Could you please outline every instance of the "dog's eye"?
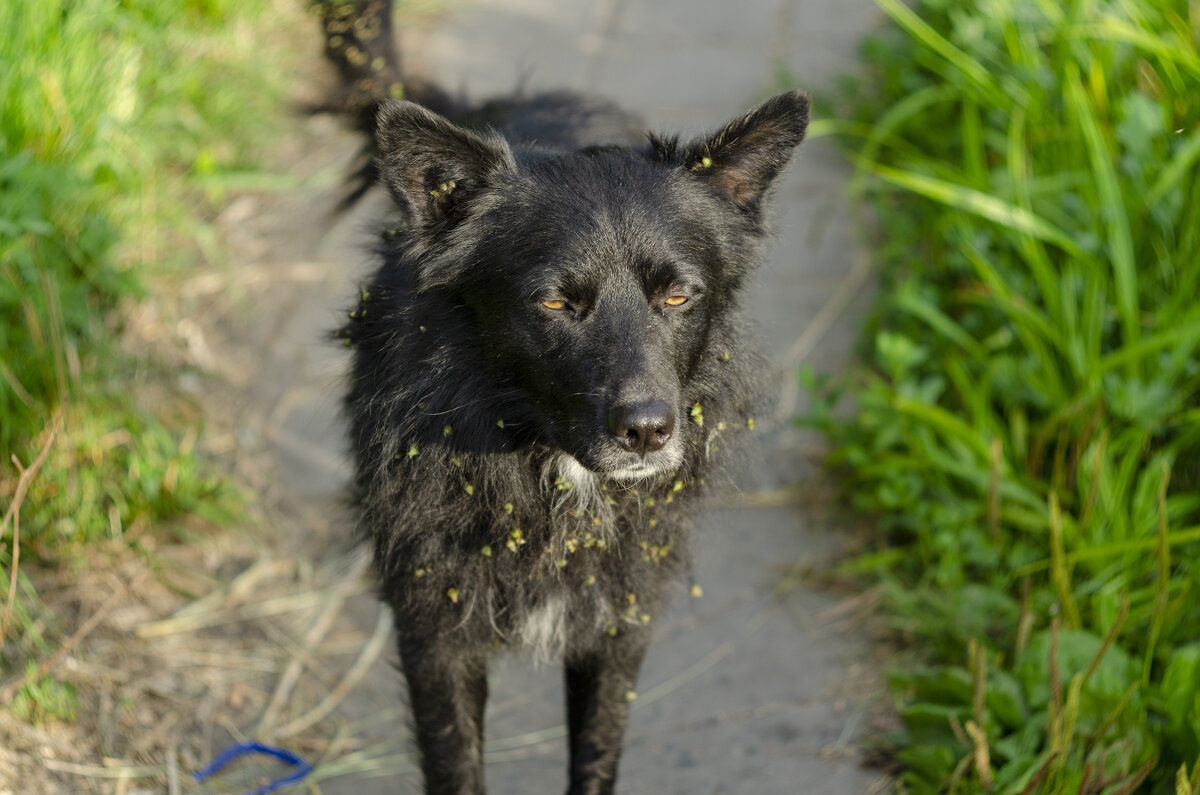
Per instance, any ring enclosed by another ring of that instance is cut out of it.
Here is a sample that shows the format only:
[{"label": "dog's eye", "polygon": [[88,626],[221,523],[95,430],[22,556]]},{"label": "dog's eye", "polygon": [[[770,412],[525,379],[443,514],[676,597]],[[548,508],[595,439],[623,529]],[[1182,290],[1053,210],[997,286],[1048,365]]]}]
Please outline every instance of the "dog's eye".
[{"label": "dog's eye", "polygon": [[670,306],[680,306],[687,302],[688,298],[685,296],[671,296],[665,299],[665,303]]},{"label": "dog's eye", "polygon": [[547,308],[553,310],[560,310],[568,307],[565,300],[554,300],[543,301],[542,305]]}]

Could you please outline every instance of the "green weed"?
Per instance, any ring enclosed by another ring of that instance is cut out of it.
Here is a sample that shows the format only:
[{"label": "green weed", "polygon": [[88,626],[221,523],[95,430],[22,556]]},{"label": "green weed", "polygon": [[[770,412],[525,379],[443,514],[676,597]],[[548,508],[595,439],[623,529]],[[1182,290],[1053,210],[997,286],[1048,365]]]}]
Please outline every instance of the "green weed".
[{"label": "green weed", "polygon": [[[212,490],[193,451],[178,444],[192,432],[152,416],[134,400],[129,386],[153,381],[144,365],[120,354],[114,342],[122,329],[118,301],[142,297],[155,278],[213,252],[204,223],[224,178],[253,166],[268,125],[258,107],[278,108],[280,84],[274,70],[261,67],[272,54],[251,35],[265,3],[84,0],[80,2],[21,0],[0,7],[0,27],[9,32],[0,41],[0,319],[0,448],[26,460],[55,411],[67,418],[68,462],[45,475],[52,481],[71,475],[73,499],[89,489],[103,491],[127,523],[147,509],[151,516],[167,515],[196,496]],[[31,499],[24,509],[44,512],[29,532],[52,526],[55,534],[84,538],[96,527],[109,528],[108,504],[81,516],[75,499],[71,507]],[[112,460],[85,451],[125,433]]]},{"label": "green weed", "polygon": [[[20,508],[20,563],[67,564],[90,542],[138,536],[149,527],[158,538],[187,531],[184,517],[227,522],[238,503],[238,492],[220,481],[196,449],[202,422],[195,409],[172,389],[170,375],[149,353],[122,345],[123,319],[135,304],[153,294],[164,274],[212,261],[221,254],[208,222],[230,185],[243,184],[283,122],[281,36],[268,35],[270,0],[184,0],[12,0],[0,8],[0,178],[0,500],[7,509],[15,494],[19,466],[28,464],[41,448],[56,416],[63,428]],[[15,526],[0,530],[0,593],[18,583],[16,605],[5,605],[22,648],[0,659],[0,674],[21,668],[20,652],[34,651],[38,641],[36,614],[43,609],[31,584],[14,566]]]},{"label": "green weed", "polygon": [[[884,582],[897,629],[931,667],[894,674],[904,731],[895,740],[905,792],[1100,793],[1157,790],[1200,759],[1200,566],[1200,493],[1196,489],[1200,444],[1200,201],[1200,21],[1195,4],[1141,0],[919,0],[877,0],[897,26],[863,46],[868,71],[845,93],[853,99],[835,124],[858,167],[855,187],[870,198],[881,228],[877,253],[883,288],[869,327],[868,366],[840,385],[809,377],[821,400],[806,421],[827,432],[857,508],[879,517],[879,550],[847,566]],[[833,407],[847,395],[855,408],[842,420]]]},{"label": "green weed", "polygon": [[[28,723],[43,724],[49,721],[70,721],[75,719],[78,707],[76,692],[72,684],[47,677],[43,677],[27,684],[15,694],[10,708],[14,716]],[[26,673],[32,675],[37,665],[31,662],[28,667]]]}]

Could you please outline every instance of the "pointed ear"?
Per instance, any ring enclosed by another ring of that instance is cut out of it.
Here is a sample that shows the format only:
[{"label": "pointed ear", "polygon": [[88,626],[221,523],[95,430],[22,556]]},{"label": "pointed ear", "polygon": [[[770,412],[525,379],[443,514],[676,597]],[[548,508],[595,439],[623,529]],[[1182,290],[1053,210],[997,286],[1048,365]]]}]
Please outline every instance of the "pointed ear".
[{"label": "pointed ear", "polygon": [[709,184],[739,207],[757,215],[761,210],[762,199],[776,178],[787,165],[796,146],[803,140],[809,120],[811,101],[807,92],[793,90],[775,96],[729,124],[715,134],[692,142],[682,152],[681,164]]},{"label": "pointed ear", "polygon": [[381,178],[398,205],[410,213],[419,223],[428,224],[461,213],[475,190],[495,174],[515,171],[515,163],[507,143],[497,135],[481,135],[458,126],[446,119],[412,102],[387,101],[381,105],[377,118],[378,168]]}]

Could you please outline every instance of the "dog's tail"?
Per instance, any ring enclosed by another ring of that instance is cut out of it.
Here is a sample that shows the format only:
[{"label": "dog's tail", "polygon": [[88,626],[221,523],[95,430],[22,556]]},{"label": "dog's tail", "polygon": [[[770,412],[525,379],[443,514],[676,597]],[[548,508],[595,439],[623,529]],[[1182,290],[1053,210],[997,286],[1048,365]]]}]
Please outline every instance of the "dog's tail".
[{"label": "dog's tail", "polygon": [[339,112],[349,117],[355,127],[369,137],[349,181],[350,192],[339,204],[339,209],[346,209],[357,201],[377,180],[375,132],[379,107],[386,100],[403,98],[416,102],[441,115],[454,118],[462,114],[462,104],[437,86],[414,76],[404,77],[394,33],[391,0],[314,0],[311,9],[322,24],[325,40],[324,56],[336,67],[339,79],[335,95],[321,110]]}]

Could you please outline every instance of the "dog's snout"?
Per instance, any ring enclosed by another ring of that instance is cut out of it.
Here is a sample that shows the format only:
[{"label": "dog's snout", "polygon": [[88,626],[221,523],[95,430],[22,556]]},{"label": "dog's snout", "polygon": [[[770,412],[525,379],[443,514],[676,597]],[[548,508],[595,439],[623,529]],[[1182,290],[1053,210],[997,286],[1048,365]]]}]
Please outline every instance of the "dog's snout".
[{"label": "dog's snout", "polygon": [[615,406],[609,413],[609,430],[624,449],[642,456],[662,448],[670,438],[675,428],[675,412],[665,403],[659,400],[651,400]]}]

